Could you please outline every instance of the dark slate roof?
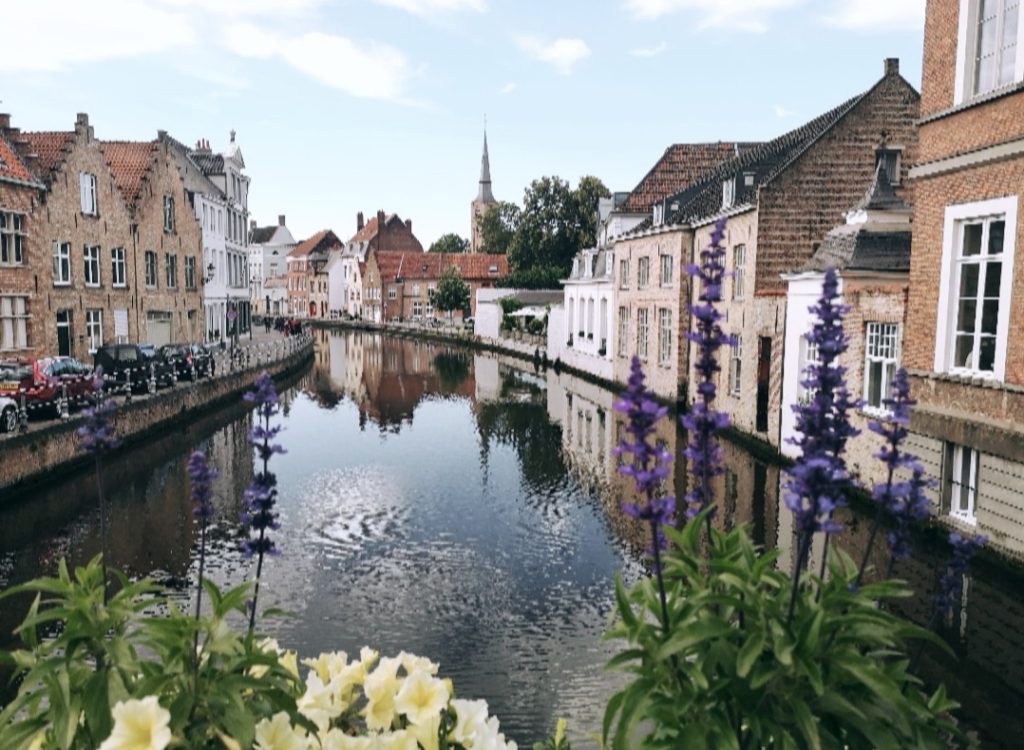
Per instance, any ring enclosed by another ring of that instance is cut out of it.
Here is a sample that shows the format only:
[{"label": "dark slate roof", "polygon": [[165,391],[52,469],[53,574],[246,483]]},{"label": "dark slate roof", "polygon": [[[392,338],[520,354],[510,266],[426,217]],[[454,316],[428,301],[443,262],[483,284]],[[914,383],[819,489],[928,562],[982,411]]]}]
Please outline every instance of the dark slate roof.
[{"label": "dark slate roof", "polygon": [[513,299],[525,305],[536,306],[541,306],[560,303],[564,298],[564,291],[560,289],[556,290],[525,290],[516,292],[505,298],[508,299]]},{"label": "dark slate roof", "polygon": [[[737,184],[733,205],[739,206],[754,201],[759,186],[768,184],[826,133],[869,93],[864,92],[797,128],[773,140],[757,146],[722,164],[699,183],[665,199],[666,204],[678,203],[679,207],[676,211],[666,211],[665,223],[670,224],[697,221],[716,215],[722,208],[722,182],[734,178]],[[744,184],[743,174],[753,174],[752,186]]]},{"label": "dark slate roof", "polygon": [[193,150],[188,153],[194,162],[199,165],[205,174],[223,174],[225,173],[223,156],[206,151]]},{"label": "dark slate roof", "polygon": [[250,244],[264,244],[270,241],[278,228],[278,225],[270,225],[272,226],[261,227],[257,227],[250,232]]},{"label": "dark slate roof", "polygon": [[863,198],[854,208],[854,210],[909,210],[909,206],[900,198],[896,195],[890,183],[884,164],[880,161],[877,166],[873,182]]},{"label": "dark slate roof", "polygon": [[803,266],[802,271],[823,271],[830,267],[843,271],[910,272],[911,232],[909,224],[905,227],[894,227],[882,224],[856,224],[837,227],[829,233],[809,261]]}]

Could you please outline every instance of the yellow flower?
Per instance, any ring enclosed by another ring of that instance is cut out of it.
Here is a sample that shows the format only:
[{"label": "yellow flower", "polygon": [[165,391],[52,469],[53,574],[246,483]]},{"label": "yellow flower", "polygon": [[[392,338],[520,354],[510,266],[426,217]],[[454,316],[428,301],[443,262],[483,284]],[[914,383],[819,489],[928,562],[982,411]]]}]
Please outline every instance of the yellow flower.
[{"label": "yellow flower", "polygon": [[473,746],[478,737],[482,737],[487,730],[488,707],[485,700],[473,700],[453,699],[450,704],[456,713],[456,722],[452,736],[456,742],[468,746]]},{"label": "yellow flower", "polygon": [[170,713],[160,706],[156,696],[149,696],[141,700],[131,700],[118,702],[112,710],[114,725],[111,735],[101,744],[99,750],[162,750],[171,742],[172,736],[169,726]]},{"label": "yellow flower", "polygon": [[322,682],[326,684],[336,674],[347,665],[348,659],[346,652],[342,651],[335,652],[327,652],[319,654],[315,659],[304,659],[302,663],[314,670]]},{"label": "yellow flower", "polygon": [[305,730],[293,728],[287,712],[279,712],[273,716],[271,720],[263,719],[255,726],[255,750],[308,750],[311,746],[310,740],[306,735]]},{"label": "yellow flower", "polygon": [[393,692],[383,691],[372,696],[368,694],[368,701],[364,711],[367,728],[373,731],[386,730],[390,728],[396,715],[395,708],[395,697]]},{"label": "yellow flower", "polygon": [[436,675],[439,668],[437,664],[424,657],[422,657],[402,651],[397,657],[408,675],[416,671],[425,671],[432,675]]},{"label": "yellow flower", "polygon": [[299,712],[315,724],[321,733],[326,732],[330,725],[331,721],[341,713],[335,694],[332,688],[333,683],[325,686],[317,674],[312,672],[307,675],[305,692],[297,701],[296,705]]},{"label": "yellow flower", "polygon": [[439,743],[440,713],[438,713],[431,718],[426,720],[419,724],[410,724],[405,731],[415,739],[411,746],[412,750],[417,750],[416,741],[422,748],[422,750],[439,750]]},{"label": "yellow flower", "polygon": [[444,681],[437,679],[424,670],[417,670],[408,676],[404,681],[396,697],[396,708],[400,714],[404,714],[410,723],[418,725],[426,723],[436,717],[447,704],[449,697],[449,691]]},{"label": "yellow flower", "polygon": [[297,678],[299,677],[299,673],[296,650],[288,650],[279,656],[279,663],[283,667]]},{"label": "yellow flower", "polygon": [[[392,733],[384,735],[379,735],[377,740],[380,750],[420,750],[417,741],[417,737],[408,730],[398,730]],[[433,745],[427,744],[422,744],[423,750],[437,750],[438,746],[437,739],[437,729],[435,725]]]},{"label": "yellow flower", "polygon": [[357,737],[345,734],[342,730],[335,728],[324,734],[320,734],[320,746],[321,750],[371,750],[373,741],[370,737]]}]

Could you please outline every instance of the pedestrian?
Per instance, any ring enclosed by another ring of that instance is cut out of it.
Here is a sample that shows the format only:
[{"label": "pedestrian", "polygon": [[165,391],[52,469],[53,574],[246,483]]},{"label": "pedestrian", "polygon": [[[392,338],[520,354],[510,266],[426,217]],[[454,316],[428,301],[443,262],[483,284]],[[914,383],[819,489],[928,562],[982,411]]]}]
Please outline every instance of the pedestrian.
[{"label": "pedestrian", "polygon": [[268,315],[264,317],[265,331],[268,335],[271,330],[271,319]]}]

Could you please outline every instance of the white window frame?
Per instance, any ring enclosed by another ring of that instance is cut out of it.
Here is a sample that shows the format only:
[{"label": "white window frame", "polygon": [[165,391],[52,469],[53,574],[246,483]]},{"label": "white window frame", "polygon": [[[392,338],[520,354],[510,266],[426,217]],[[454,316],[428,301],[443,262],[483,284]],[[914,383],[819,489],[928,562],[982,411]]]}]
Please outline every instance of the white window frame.
[{"label": "white window frame", "polygon": [[645,288],[649,285],[650,269],[650,260],[649,256],[641,256],[638,260],[638,271],[637,278],[638,288]]},{"label": "white window frame", "polygon": [[[901,328],[900,323],[871,321],[865,324],[864,340],[863,401],[863,411],[882,416],[891,412],[884,404],[884,400],[891,398],[891,386],[893,377],[899,365],[900,356]],[[870,403],[872,364],[881,364],[881,381],[879,391],[879,402],[876,406]]]},{"label": "white window frame", "polygon": [[798,403],[807,403],[813,399],[815,392],[804,384],[810,377],[806,369],[813,364],[817,364],[819,360],[817,344],[810,340],[811,331],[808,332],[800,336],[799,345],[799,368],[798,373],[797,396]]},{"label": "white window frame", "polygon": [[144,256],[144,264],[145,286],[150,289],[154,289],[158,287],[158,256],[156,252],[151,250],[146,250]]},{"label": "white window frame", "polygon": [[731,208],[735,204],[736,183],[735,178],[730,178],[722,182],[722,208],[723,210]]},{"label": "white window frame", "polygon": [[619,268],[619,289],[629,289],[629,259],[620,259]]},{"label": "white window frame", "polygon": [[672,348],[672,312],[670,308],[658,308],[658,314],[659,336],[659,355],[658,362],[661,366],[670,364]]},{"label": "white window frame", "polygon": [[53,241],[52,246],[53,274],[53,282],[54,286],[69,286],[71,283],[71,243],[67,242]]},{"label": "white window frame", "polygon": [[389,288],[388,291],[388,298],[389,300],[393,300],[397,299],[397,290],[393,288]]},{"label": "white window frame", "polygon": [[86,309],[86,329],[89,353],[94,354],[103,343],[102,320],[102,309]]},{"label": "white window frame", "polygon": [[[1010,196],[972,203],[947,206],[945,210],[939,294],[936,323],[934,370],[941,373],[950,372],[1004,381],[1013,279],[1018,197]],[[963,224],[978,220],[1000,218],[1004,219],[1005,225],[999,307],[993,372],[985,372],[952,367],[954,328],[956,324],[955,303],[959,275],[956,261],[959,256],[960,229]]]},{"label": "white window frame", "polygon": [[25,239],[27,235],[24,231],[25,215],[17,212],[0,210],[0,246],[6,246],[7,259],[0,252],[0,266],[18,267],[25,265]]},{"label": "white window frame", "polygon": [[177,287],[177,271],[176,256],[170,253],[165,253],[165,274],[166,288],[173,289]]},{"label": "white window frame", "polygon": [[120,288],[126,287],[126,255],[125,248],[121,247],[111,248],[111,283],[113,287]]},{"label": "white window frame", "polygon": [[81,211],[84,215],[93,216],[98,216],[97,180],[95,175],[85,172],[80,172],[80,205]]},{"label": "white window frame", "polygon": [[674,264],[672,255],[660,254],[660,285],[663,287],[671,286],[674,282]]},{"label": "white window frame", "polygon": [[[944,489],[944,500],[948,502],[950,516],[962,522],[972,525],[977,525],[977,503],[980,454],[976,449],[956,444],[946,443],[946,459],[952,462],[946,475],[947,479]],[[967,492],[967,508],[961,508],[959,502],[962,489],[966,483]],[[964,452],[967,452],[968,478],[963,476]]]},{"label": "white window frame", "polygon": [[737,334],[733,343],[730,347],[729,378],[729,394],[736,396],[740,395],[741,390],[742,372],[742,334]]},{"label": "white window frame", "polygon": [[639,307],[637,311],[637,355],[644,361],[648,360],[649,340],[649,310],[645,307]]},{"label": "white window frame", "polygon": [[624,306],[620,306],[618,317],[618,344],[617,348],[618,356],[625,357],[627,353],[628,345],[629,307]]},{"label": "white window frame", "polygon": [[193,291],[196,287],[196,260],[194,256],[186,256],[184,259],[184,268],[183,268],[185,288]]},{"label": "white window frame", "polygon": [[29,298],[25,295],[1,295],[0,300],[0,351],[17,351],[29,348],[28,336],[29,306]]},{"label": "white window frame", "polygon": [[[958,105],[1010,87],[1024,79],[1024,17],[1018,16],[1018,21],[1014,73],[1013,80],[1003,86],[998,85],[981,92],[974,92],[975,66],[974,60],[977,42],[977,26],[979,6],[979,0],[960,0],[959,5],[957,47],[954,92],[954,105]],[[1008,0],[1000,0],[1002,9]],[[997,35],[997,39],[1001,37],[1001,23]],[[1020,7],[1019,13],[1024,12],[1024,7]]]},{"label": "white window frame", "polygon": [[[101,263],[100,256],[101,254],[99,245],[85,245],[83,249],[84,271],[84,282],[86,287],[95,288],[101,286]],[[94,273],[89,273],[91,268]]]},{"label": "white window frame", "polygon": [[163,207],[164,231],[168,233],[174,233],[174,201],[173,196],[164,195],[163,198]]},{"label": "white window frame", "polygon": [[732,299],[738,301],[744,300],[745,291],[746,244],[742,243],[733,246],[733,270]]}]

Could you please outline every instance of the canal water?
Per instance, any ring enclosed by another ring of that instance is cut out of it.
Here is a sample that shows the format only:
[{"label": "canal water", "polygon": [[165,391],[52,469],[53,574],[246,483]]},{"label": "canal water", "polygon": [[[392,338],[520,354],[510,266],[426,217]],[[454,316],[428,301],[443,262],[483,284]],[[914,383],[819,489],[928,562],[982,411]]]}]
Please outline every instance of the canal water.
[{"label": "canal water", "polygon": [[[644,530],[617,509],[629,490],[610,452],[623,433],[613,394],[580,379],[498,356],[366,332],[318,332],[315,364],[284,390],[281,441],[288,452],[272,460],[280,485],[281,527],[275,537],[282,554],[265,563],[260,605],[280,607],[293,615],[267,623],[282,645],[306,655],[370,645],[386,653],[408,650],[437,660],[460,696],[485,698],[511,738],[527,748],[565,716],[579,747],[595,747],[588,735],[599,731],[604,703],[622,678],[603,669],[616,644],[602,640],[613,607],[612,582],[617,571],[629,584],[643,575]],[[232,585],[251,575],[252,567],[236,549],[241,493],[252,478],[253,464],[246,436],[251,418],[242,404],[213,413],[111,462],[107,470],[112,564],[134,574],[153,575],[186,600],[196,575],[195,542],[184,464],[191,449],[204,449],[221,474],[216,484],[217,521],[206,569],[219,584]],[[1008,571],[980,565],[966,583],[960,607],[942,629],[957,657],[930,656],[923,664],[926,680],[944,680],[963,705],[963,719],[991,747],[1020,747],[1024,729],[1024,583]],[[91,477],[85,475],[0,505],[0,589],[54,569],[61,556],[78,565],[99,551],[98,515]],[[750,524],[755,540],[780,550],[780,566],[791,564],[794,537],[789,512],[779,506],[779,468],[726,443],[728,470],[717,486],[720,525]],[[923,623],[929,616],[929,588],[945,551],[922,538],[913,559],[897,570],[922,593],[905,604],[905,614]],[[850,512],[842,544],[856,556],[866,540],[868,521]],[[24,607],[0,602],[0,634],[8,634],[24,614]],[[668,421],[658,437],[679,457],[684,441]],[[682,495],[684,476],[674,473],[667,481]]]}]

